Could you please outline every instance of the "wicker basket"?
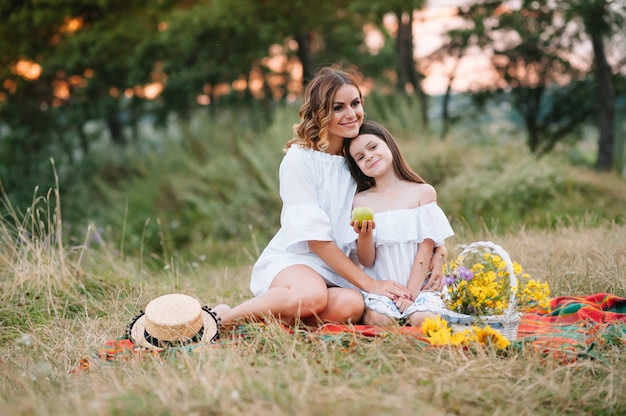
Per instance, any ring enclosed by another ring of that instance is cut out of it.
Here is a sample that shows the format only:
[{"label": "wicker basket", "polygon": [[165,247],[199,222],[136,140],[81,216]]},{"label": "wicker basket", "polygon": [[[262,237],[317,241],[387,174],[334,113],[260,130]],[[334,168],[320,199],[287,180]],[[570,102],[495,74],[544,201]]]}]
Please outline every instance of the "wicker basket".
[{"label": "wicker basket", "polygon": [[[479,241],[468,245],[458,256],[460,262],[467,254],[473,252],[478,249],[490,249],[502,258],[506,262],[506,266],[510,279],[510,295],[507,308],[502,315],[486,315],[475,317],[481,324],[488,325],[498,331],[506,338],[510,341],[514,341],[517,336],[517,332],[521,316],[520,312],[516,310],[517,299],[516,294],[517,280],[513,268],[513,264],[508,253],[500,246],[490,241]],[[461,325],[454,329],[462,329]],[[453,328],[458,326],[453,324]]]}]

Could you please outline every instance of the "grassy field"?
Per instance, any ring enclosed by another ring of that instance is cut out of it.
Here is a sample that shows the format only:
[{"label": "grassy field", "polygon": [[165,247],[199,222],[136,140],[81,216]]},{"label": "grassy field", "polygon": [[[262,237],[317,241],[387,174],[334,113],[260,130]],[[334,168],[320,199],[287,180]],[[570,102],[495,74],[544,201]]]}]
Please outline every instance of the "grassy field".
[{"label": "grassy field", "polygon": [[[71,188],[73,176],[60,173],[60,185],[19,211],[6,202],[0,222],[0,415],[292,415],[626,415],[626,347],[620,341],[596,346],[593,357],[564,360],[541,354],[526,345],[497,352],[490,348],[433,347],[403,334],[375,338],[352,335],[324,337],[300,330],[291,335],[275,322],[243,327],[244,337],[235,332],[222,333],[224,344],[198,353],[166,358],[149,357],[111,364],[93,359],[104,342],[122,337],[129,322],[153,297],[176,292],[194,296],[209,306],[225,302],[233,305],[249,298],[249,273],[254,260],[278,225],[277,169],[295,112],[293,108],[278,113],[272,125],[261,131],[234,126],[232,119],[190,126],[182,137],[164,144],[156,152],[117,156],[105,152],[85,167],[100,172],[99,180]],[[598,174],[584,166],[573,166],[565,148],[540,160],[525,152],[513,130],[457,130],[445,142],[422,134],[409,113],[404,119],[386,120],[415,169],[437,187],[440,204],[450,217],[456,235],[447,241],[451,257],[460,252],[459,245],[487,239],[500,245],[535,278],[549,282],[553,296],[607,292],[626,298],[626,180],[614,174]],[[88,372],[70,373],[84,356],[93,358]],[[78,209],[89,221],[76,223]],[[373,104],[367,114],[377,118]]]},{"label": "grassy field", "polygon": [[[467,349],[430,346],[401,334],[375,338],[348,335],[329,338],[302,333],[290,336],[277,323],[245,327],[248,336],[196,354],[184,354],[164,360],[152,357],[114,364],[100,364],[95,360],[88,372],[68,374],[81,357],[94,355],[103,342],[122,336],[129,321],[151,299],[165,293],[180,292],[192,295],[209,305],[223,302],[236,303],[250,296],[247,288],[250,262],[223,268],[181,263],[175,258],[161,271],[148,270],[135,258],[123,258],[104,244],[96,249],[64,246],[57,237],[62,227],[52,211],[46,215],[52,220],[45,238],[34,237],[43,219],[25,218],[17,225],[3,222],[0,237],[1,274],[0,408],[5,415],[300,415],[361,414],[388,415],[503,414],[532,415],[583,414],[614,415],[626,413],[626,352],[623,344],[598,346],[599,360],[581,358],[566,364],[524,348],[497,352],[489,348]],[[496,241],[533,276],[549,282],[554,295],[577,295],[605,292],[626,295],[626,226],[608,222],[591,226],[583,222],[546,229],[527,230],[495,236],[487,232],[462,231],[450,240],[451,255],[457,252],[456,244],[485,239]],[[224,340],[234,334],[224,333]]]}]

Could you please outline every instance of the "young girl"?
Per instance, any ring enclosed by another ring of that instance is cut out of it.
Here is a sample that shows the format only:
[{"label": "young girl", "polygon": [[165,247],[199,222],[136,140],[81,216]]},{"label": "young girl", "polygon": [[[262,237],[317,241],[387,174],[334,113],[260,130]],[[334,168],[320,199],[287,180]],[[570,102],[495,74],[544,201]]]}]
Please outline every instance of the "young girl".
[{"label": "young girl", "polygon": [[[425,290],[435,247],[443,246],[443,241],[454,233],[444,213],[437,204],[436,190],[410,168],[389,131],[379,124],[371,121],[364,121],[357,138],[344,141],[344,150],[350,170],[357,183],[358,191],[353,200],[353,207],[369,207],[375,212],[375,219],[361,223],[349,222],[355,232],[352,242],[360,263],[367,274],[376,277],[385,276],[408,288],[414,300],[404,297],[393,299],[363,290],[366,308],[363,323],[371,325],[388,325],[399,319],[406,319],[410,325],[418,325],[427,317],[444,314],[444,305],[438,291]],[[431,287],[440,289],[441,285],[437,284]],[[442,268],[440,260],[435,267]]]},{"label": "young girl", "polygon": [[334,68],[324,68],[310,81],[305,90],[303,103],[299,111],[300,123],[294,125],[295,137],[286,143],[284,156],[279,169],[280,193],[283,203],[280,229],[264,250],[253,267],[250,286],[255,297],[233,308],[226,305],[218,305],[213,309],[225,325],[241,319],[260,319],[270,315],[291,324],[299,318],[308,324],[314,325],[319,322],[359,322],[364,310],[363,297],[358,291],[348,287],[352,285],[366,292],[387,297],[410,299],[409,289],[394,280],[373,279],[347,257],[348,251],[343,245],[352,229],[347,227],[356,186],[343,156],[343,138],[357,136],[364,117],[362,95],[354,77],[348,73]]}]

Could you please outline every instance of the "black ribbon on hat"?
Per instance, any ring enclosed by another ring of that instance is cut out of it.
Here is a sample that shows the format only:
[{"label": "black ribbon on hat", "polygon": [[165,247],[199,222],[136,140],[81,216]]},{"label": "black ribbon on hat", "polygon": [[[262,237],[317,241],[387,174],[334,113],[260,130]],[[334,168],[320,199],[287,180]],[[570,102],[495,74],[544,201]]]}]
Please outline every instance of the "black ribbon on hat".
[{"label": "black ribbon on hat", "polygon": [[144,336],[145,340],[155,347],[160,348],[166,348],[170,347],[183,346],[191,344],[200,342],[204,334],[204,326],[202,326],[198,332],[191,338],[184,340],[177,341],[161,340],[157,338],[150,335],[146,329],[144,329]]}]

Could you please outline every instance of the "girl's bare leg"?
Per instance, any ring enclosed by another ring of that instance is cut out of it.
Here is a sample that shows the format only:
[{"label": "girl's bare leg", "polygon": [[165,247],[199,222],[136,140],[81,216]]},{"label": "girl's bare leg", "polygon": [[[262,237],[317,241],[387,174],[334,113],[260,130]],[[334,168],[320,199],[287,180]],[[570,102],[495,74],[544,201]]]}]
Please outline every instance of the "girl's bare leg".
[{"label": "girl's bare leg", "polygon": [[288,323],[292,323],[298,318],[303,319],[318,315],[326,308],[328,300],[328,291],[324,279],[316,272],[307,266],[301,265],[294,265],[283,270],[274,279],[268,291],[235,307],[231,308],[226,305],[217,305],[213,310],[221,320],[220,324],[229,325],[243,319],[261,319],[267,316],[273,316]]},{"label": "girl's bare leg", "polygon": [[410,326],[416,327],[421,325],[423,323],[426,318],[430,318],[434,319],[438,316],[432,312],[428,312],[424,311],[426,312],[416,312],[410,315],[409,318],[409,322]]},{"label": "girl's bare leg", "polygon": [[388,326],[393,325],[396,321],[395,319],[385,315],[373,311],[369,309],[366,309],[363,315],[362,324],[366,325],[377,326]]}]

